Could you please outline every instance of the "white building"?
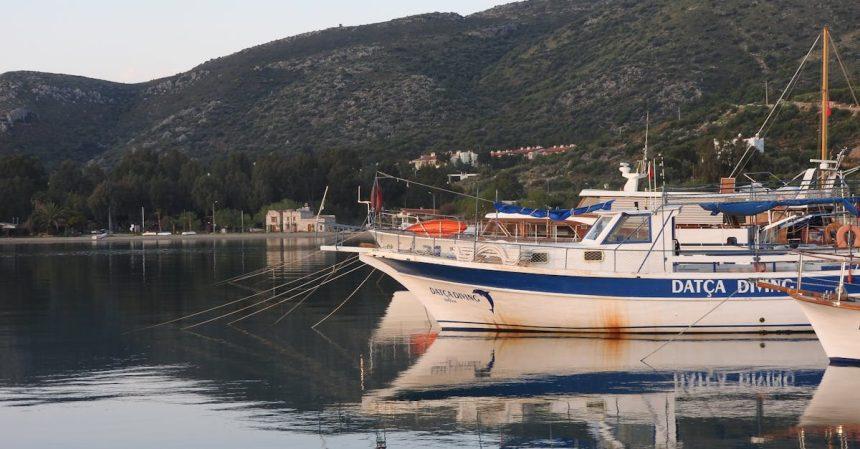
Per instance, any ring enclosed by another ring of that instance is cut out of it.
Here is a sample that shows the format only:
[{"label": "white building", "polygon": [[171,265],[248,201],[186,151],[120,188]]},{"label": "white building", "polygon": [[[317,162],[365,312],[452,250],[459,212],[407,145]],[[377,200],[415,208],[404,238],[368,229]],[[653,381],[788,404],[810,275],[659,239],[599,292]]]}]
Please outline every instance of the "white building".
[{"label": "white building", "polygon": [[440,160],[435,152],[432,152],[428,155],[422,155],[418,158],[410,161],[416,171],[424,167],[431,167],[438,168],[445,164]]},{"label": "white building", "polygon": [[478,161],[478,154],[472,151],[456,151],[450,153],[451,157],[450,158],[451,163],[456,163],[458,162],[467,165],[473,166],[477,165]]},{"label": "white building", "polygon": [[301,208],[293,210],[269,210],[266,215],[266,228],[267,232],[331,232],[336,222],[336,217],[333,215],[319,215],[318,218],[306,203],[305,206]]}]

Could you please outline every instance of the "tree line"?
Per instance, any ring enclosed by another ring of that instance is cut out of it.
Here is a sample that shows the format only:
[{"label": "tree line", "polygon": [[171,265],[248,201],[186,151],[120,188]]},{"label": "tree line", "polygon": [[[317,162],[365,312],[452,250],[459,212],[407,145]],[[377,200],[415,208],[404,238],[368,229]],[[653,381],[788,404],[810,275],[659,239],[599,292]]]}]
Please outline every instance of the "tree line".
[{"label": "tree line", "polygon": [[173,150],[161,152],[144,150],[126,153],[114,167],[106,168],[93,163],[83,164],[66,160],[49,170],[36,157],[18,154],[0,157],[0,222],[11,222],[32,233],[73,234],[111,227],[115,231],[124,231],[144,220],[147,230],[180,231],[211,230],[213,208],[218,227],[236,230],[244,223],[245,227],[261,226],[266,209],[294,207],[307,203],[317,207],[327,185],[329,190],[326,202],[326,213],[337,213],[347,220],[355,219],[361,211],[355,200],[355,189],[362,181],[372,178],[373,173],[362,168],[357,155],[347,151],[261,156],[253,159],[241,152],[206,163],[199,161]]},{"label": "tree line", "polygon": [[[114,232],[128,232],[132,225],[146,224],[143,231],[211,231],[213,212],[217,227],[232,231],[265,226],[265,213],[270,209],[291,209],[307,204],[316,211],[328,186],[324,213],[336,214],[338,222],[360,224],[367,214],[366,206],[358,203],[358,187],[362,186],[362,198],[367,199],[377,171],[447,190],[438,190],[403,181],[383,178],[381,185],[386,208],[436,208],[444,214],[474,215],[474,202],[456,194],[462,191],[474,193],[476,185],[452,185],[448,183],[448,169],[428,167],[415,171],[405,159],[378,163],[363,160],[355,151],[345,150],[262,155],[254,158],[242,152],[210,161],[200,161],[174,150],[162,151],[141,150],[127,153],[112,167],[67,160],[49,168],[34,156],[16,154],[0,156],[0,222],[17,223],[19,232],[35,234],[72,235],[110,228]],[[492,180],[486,172],[480,182],[481,196],[491,201],[498,194],[503,198],[516,198],[527,193],[513,175]],[[479,212],[483,213],[490,206],[482,201]],[[485,166],[488,171],[500,168]]]}]

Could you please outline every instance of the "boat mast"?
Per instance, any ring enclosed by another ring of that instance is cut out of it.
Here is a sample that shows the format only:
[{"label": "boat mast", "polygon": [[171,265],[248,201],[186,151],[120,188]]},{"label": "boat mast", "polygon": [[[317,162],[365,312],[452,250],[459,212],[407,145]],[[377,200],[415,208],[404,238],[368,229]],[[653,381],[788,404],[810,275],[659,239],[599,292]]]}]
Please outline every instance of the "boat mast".
[{"label": "boat mast", "polygon": [[822,35],[822,69],[821,92],[821,135],[820,139],[821,143],[820,152],[820,156],[821,160],[828,160],[828,131],[829,107],[828,74],[829,32],[828,27],[825,25]]}]

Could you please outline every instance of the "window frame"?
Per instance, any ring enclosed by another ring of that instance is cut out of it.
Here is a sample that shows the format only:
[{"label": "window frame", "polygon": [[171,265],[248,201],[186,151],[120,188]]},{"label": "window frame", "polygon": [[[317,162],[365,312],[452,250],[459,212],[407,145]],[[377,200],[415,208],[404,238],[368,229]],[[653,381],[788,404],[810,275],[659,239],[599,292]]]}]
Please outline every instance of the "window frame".
[{"label": "window frame", "polygon": [[[651,243],[652,241],[651,216],[643,214],[632,214],[622,213],[620,218],[616,222],[604,239],[604,243],[616,245],[642,243]],[[643,225],[647,226],[648,230],[648,235],[647,240],[631,240],[630,237],[632,234],[620,242],[613,242],[608,240],[624,223],[629,217],[645,217],[645,222],[634,229],[634,233],[638,231],[641,227]]]}]

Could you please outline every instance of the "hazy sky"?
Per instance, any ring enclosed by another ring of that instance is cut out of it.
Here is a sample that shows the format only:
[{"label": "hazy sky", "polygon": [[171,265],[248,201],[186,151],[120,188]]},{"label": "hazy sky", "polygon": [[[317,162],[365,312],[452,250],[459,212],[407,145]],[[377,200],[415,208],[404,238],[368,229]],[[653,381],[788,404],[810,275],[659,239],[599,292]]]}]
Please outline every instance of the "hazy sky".
[{"label": "hazy sky", "polygon": [[3,38],[0,48],[0,73],[13,70],[31,70],[72,74],[125,82],[139,82],[170,75],[187,70],[209,59],[280,38],[333,26],[366,24],[424,12],[443,11],[467,14],[512,1],[508,0],[261,0],[145,0],[132,1],[122,0],[0,0],[0,27]]}]

